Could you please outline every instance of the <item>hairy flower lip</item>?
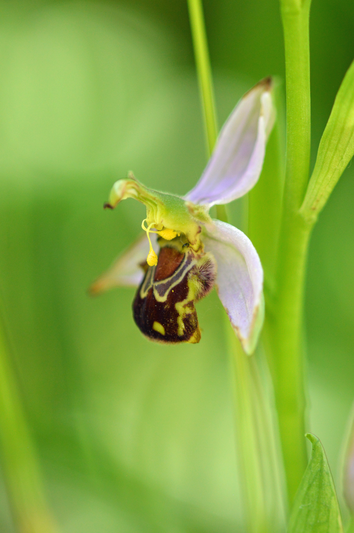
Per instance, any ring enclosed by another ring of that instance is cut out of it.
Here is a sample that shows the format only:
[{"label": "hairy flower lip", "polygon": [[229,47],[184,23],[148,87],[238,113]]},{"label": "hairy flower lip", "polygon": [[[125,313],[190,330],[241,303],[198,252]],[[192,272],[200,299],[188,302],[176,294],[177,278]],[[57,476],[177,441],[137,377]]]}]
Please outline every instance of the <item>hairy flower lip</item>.
[{"label": "hairy flower lip", "polygon": [[[215,285],[222,303],[246,353],[250,354],[254,351],[263,321],[263,270],[257,253],[248,237],[239,230],[228,224],[210,218],[208,211],[212,205],[227,203],[246,194],[256,183],[260,175],[264,159],[266,142],[275,120],[275,112],[271,98],[272,79],[268,77],[261,81],[243,96],[220,132],[214,151],[203,174],[194,188],[183,198],[148,189],[137,181],[130,172],[126,181],[133,178],[132,190],[128,193],[122,180],[114,185],[108,202],[104,207],[112,209],[124,198],[132,197],[147,204],[147,223],[163,223],[164,227],[185,235],[196,251],[204,249],[205,253],[211,253],[217,262],[217,274]],[[137,243],[120,256],[114,265],[91,286],[91,293],[95,294],[116,286],[128,285],[139,286],[144,274],[139,265],[146,260],[148,245],[147,239],[139,239]],[[143,200],[139,195],[145,195]]]}]

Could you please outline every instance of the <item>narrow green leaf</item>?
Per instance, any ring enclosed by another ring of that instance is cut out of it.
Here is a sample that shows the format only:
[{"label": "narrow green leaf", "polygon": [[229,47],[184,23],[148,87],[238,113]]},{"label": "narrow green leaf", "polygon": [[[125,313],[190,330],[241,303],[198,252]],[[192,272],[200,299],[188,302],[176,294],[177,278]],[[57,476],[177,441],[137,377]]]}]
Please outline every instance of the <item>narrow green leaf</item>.
[{"label": "narrow green leaf", "polygon": [[240,485],[245,516],[245,529],[249,533],[279,533],[284,531],[285,521],[285,501],[286,495],[284,491],[282,465],[278,448],[277,433],[275,429],[275,414],[273,407],[269,378],[260,346],[257,353],[251,357],[246,356],[229,323],[226,323],[234,381],[235,419],[237,455],[239,466]]},{"label": "narrow green leaf", "polygon": [[193,43],[195,55],[198,79],[200,88],[201,98],[205,124],[208,149],[208,156],[210,157],[216,141],[218,132],[212,77],[204,19],[203,13],[202,0],[188,0],[188,4]]},{"label": "narrow green leaf", "polygon": [[296,496],[289,524],[288,533],[339,533],[343,532],[342,522],[334,485],[332,477],[323,446],[317,437],[308,433],[306,436],[312,444],[312,454],[311,458]]},{"label": "narrow green leaf", "polygon": [[343,471],[343,494],[347,505],[349,509],[352,516],[351,532],[354,533],[354,407],[349,419],[348,429],[348,433],[346,439],[346,450],[344,458]]},{"label": "narrow green leaf", "polygon": [[324,206],[338,181],[354,154],[354,61],[346,74],[338,92],[333,106],[332,111],[320,142],[315,166],[307,191],[303,204],[300,211],[307,220],[313,222],[317,219],[318,214]]},{"label": "narrow green leaf", "polygon": [[0,449],[6,486],[15,522],[17,526],[17,531],[23,533],[56,533],[58,530],[47,504],[42,482],[40,470],[31,436],[12,367],[3,319],[0,313]]}]

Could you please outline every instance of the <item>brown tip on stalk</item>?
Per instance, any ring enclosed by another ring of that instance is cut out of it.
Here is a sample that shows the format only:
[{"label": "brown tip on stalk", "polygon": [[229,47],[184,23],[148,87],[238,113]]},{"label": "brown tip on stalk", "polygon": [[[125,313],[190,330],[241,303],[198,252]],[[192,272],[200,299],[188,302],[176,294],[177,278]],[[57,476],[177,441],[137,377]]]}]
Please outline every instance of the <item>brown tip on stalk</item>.
[{"label": "brown tip on stalk", "polygon": [[104,209],[112,209],[113,211],[114,207],[109,203],[105,203],[103,206]]},{"label": "brown tip on stalk", "polygon": [[99,293],[103,291],[104,287],[102,283],[98,280],[97,280],[94,282],[88,287],[87,292],[88,296],[93,297],[97,296]]},{"label": "brown tip on stalk", "polygon": [[97,293],[97,292],[93,286],[90,286],[86,291],[87,295],[91,297],[96,295]]},{"label": "brown tip on stalk", "polygon": [[259,89],[261,87],[265,88],[264,89],[264,90],[269,91],[272,89],[273,85],[273,79],[271,76],[267,76],[269,77],[263,79],[257,83],[257,84],[244,94],[243,98],[244,98],[249,95],[252,91]]},{"label": "brown tip on stalk", "polygon": [[268,76],[259,82],[256,86],[257,87],[264,87],[265,90],[270,91],[272,88],[273,84],[273,80],[271,76]]}]

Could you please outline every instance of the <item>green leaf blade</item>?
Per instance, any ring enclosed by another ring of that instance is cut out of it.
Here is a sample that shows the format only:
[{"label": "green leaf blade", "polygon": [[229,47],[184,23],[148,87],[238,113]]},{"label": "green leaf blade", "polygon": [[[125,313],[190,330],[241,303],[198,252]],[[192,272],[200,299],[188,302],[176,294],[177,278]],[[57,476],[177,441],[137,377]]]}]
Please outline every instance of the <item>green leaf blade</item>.
[{"label": "green leaf blade", "polygon": [[310,441],[312,445],[312,455],[295,499],[287,533],[342,533],[343,529],[339,507],[332,477],[325,452],[319,439],[315,435],[307,434],[306,436]]},{"label": "green leaf blade", "polygon": [[328,121],[321,139],[314,170],[310,180],[305,198],[300,211],[305,218],[311,222],[313,222],[317,219],[318,213],[322,210],[339,179],[348,165],[354,154],[354,60],[347,72],[339,89]]}]

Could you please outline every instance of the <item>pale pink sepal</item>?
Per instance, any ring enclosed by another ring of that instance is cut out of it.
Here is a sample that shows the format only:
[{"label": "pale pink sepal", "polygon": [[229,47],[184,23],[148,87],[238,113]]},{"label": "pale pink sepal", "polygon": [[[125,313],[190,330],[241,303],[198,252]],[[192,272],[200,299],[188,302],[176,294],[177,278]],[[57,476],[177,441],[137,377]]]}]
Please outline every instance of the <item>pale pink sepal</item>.
[{"label": "pale pink sepal", "polygon": [[226,204],[246,194],[256,183],[260,175],[263,164],[267,139],[275,121],[275,111],[272,100],[271,91],[271,78],[261,81],[244,96],[237,105],[222,129],[213,153],[205,170],[196,186],[186,195],[186,199],[194,203],[211,206],[217,204]]},{"label": "pale pink sepal", "polygon": [[226,223],[216,220],[204,225],[203,240],[206,252],[212,252],[217,262],[217,269],[216,288],[221,301],[237,334],[246,353],[250,354],[254,351],[262,325],[264,312],[263,305],[263,271],[259,257],[253,245],[246,235],[236,228]]},{"label": "pale pink sepal", "polygon": [[[145,233],[118,257],[111,267],[98,278],[91,286],[89,290],[91,294],[98,294],[112,288],[122,286],[128,286],[135,287],[139,286],[144,276],[144,271],[140,265],[145,264],[149,249],[149,243]],[[156,252],[158,250],[157,241],[157,235],[151,234],[151,240]]]}]

